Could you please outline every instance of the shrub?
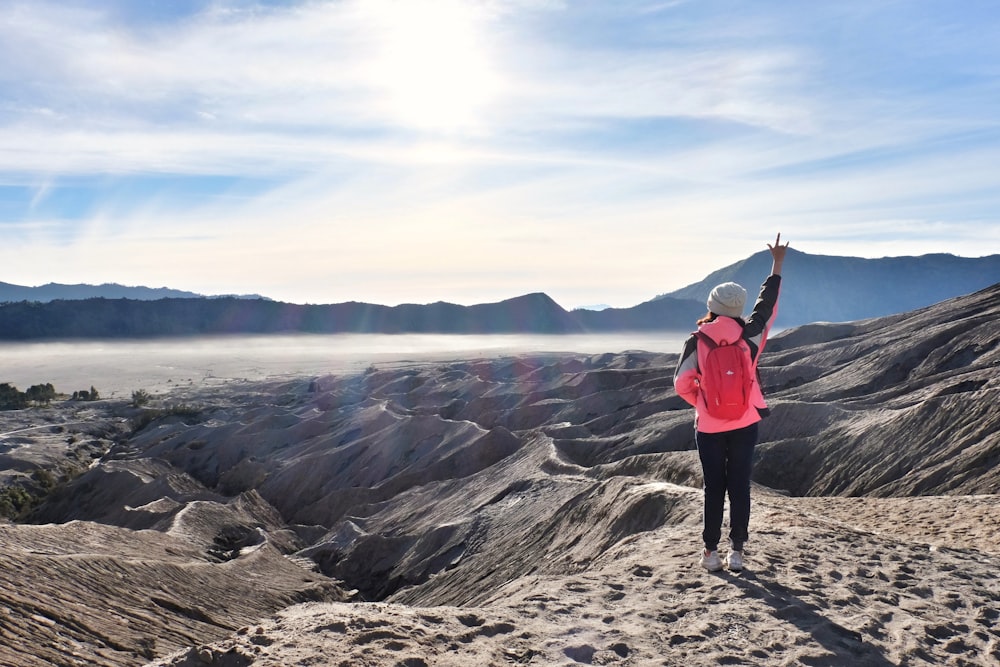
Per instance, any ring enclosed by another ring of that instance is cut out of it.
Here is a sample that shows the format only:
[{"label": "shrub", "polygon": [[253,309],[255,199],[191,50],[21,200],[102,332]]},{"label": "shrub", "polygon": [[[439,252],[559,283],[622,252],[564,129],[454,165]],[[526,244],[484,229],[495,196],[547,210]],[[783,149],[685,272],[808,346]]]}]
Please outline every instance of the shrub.
[{"label": "shrub", "polygon": [[72,396],[72,400],[87,401],[96,401],[100,399],[99,391],[91,385],[90,390],[79,390],[74,392]]},{"label": "shrub", "polygon": [[21,514],[32,506],[34,499],[30,493],[21,486],[12,485],[0,489],[0,516],[8,518],[12,520],[18,518]]},{"label": "shrub", "polygon": [[44,491],[51,491],[57,484],[57,480],[52,471],[45,469],[37,469],[32,473],[31,477]]},{"label": "shrub", "polygon": [[143,389],[132,391],[132,403],[133,407],[141,407],[148,404],[152,397],[147,391]]},{"label": "shrub", "polygon": [[29,401],[39,404],[48,405],[56,396],[55,389],[51,383],[47,383],[43,385],[41,384],[31,386],[25,393],[25,398]]},{"label": "shrub", "polygon": [[20,392],[15,386],[3,382],[0,386],[0,409],[7,410],[15,410],[27,407],[28,399],[24,392]]},{"label": "shrub", "polygon": [[202,408],[186,404],[178,404],[161,409],[146,409],[142,413],[131,420],[131,425],[133,433],[140,431],[155,421],[164,418],[174,416],[181,417],[185,423],[189,423],[198,421],[204,411]]}]

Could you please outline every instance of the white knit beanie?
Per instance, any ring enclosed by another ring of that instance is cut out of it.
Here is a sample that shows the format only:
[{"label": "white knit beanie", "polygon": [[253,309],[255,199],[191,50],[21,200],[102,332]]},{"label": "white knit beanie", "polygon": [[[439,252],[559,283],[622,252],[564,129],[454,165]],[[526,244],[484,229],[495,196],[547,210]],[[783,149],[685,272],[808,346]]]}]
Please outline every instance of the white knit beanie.
[{"label": "white knit beanie", "polygon": [[708,310],[717,315],[727,316],[741,319],[746,301],[747,293],[743,287],[733,281],[717,285],[711,292],[707,301]]}]

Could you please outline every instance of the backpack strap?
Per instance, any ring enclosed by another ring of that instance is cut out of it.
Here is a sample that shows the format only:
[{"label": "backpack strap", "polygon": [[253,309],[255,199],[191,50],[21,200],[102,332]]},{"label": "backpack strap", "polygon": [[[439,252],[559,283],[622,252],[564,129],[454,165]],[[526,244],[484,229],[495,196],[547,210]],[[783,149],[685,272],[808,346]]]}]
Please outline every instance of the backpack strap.
[{"label": "backpack strap", "polygon": [[692,334],[697,339],[703,342],[707,345],[710,350],[718,347],[718,343],[712,338],[707,334],[699,330],[692,332]]},{"label": "backpack strap", "polygon": [[701,370],[698,358],[697,347],[697,340],[705,343],[709,350],[716,348],[719,345],[709,336],[700,330],[695,330],[691,335],[695,341],[694,358],[695,362],[695,366],[700,374]]}]

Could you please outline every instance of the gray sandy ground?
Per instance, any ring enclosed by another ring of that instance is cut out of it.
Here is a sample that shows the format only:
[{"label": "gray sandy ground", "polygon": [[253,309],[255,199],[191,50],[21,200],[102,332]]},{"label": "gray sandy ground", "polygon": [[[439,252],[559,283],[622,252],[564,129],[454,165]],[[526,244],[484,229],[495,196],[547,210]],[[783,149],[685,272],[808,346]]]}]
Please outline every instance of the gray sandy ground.
[{"label": "gray sandy ground", "polygon": [[[745,572],[708,574],[695,565],[691,547],[699,528],[691,521],[631,537],[588,563],[568,563],[564,574],[523,576],[496,589],[474,607],[416,606],[381,603],[300,605],[242,630],[229,639],[153,665],[235,664],[258,665],[710,665],[990,665],[1000,658],[999,585],[994,573],[1000,562],[996,500],[965,515],[956,527],[984,537],[989,551],[928,545],[916,534],[887,537],[845,527],[853,517],[849,507],[841,514],[813,514],[791,499],[759,493],[753,522],[754,540]],[[869,503],[868,512],[886,512],[899,519],[947,499],[927,498],[892,503],[880,500]],[[660,492],[692,499],[696,490],[667,487]],[[648,493],[637,480],[636,493]]]}]

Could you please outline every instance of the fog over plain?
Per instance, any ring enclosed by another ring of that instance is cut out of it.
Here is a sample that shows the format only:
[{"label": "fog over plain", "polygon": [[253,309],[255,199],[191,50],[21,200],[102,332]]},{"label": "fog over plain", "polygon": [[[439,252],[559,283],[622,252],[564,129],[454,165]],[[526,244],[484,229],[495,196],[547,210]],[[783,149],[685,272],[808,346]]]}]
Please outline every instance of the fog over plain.
[{"label": "fog over plain", "polygon": [[106,397],[127,397],[133,390],[166,391],[175,388],[298,375],[358,373],[371,365],[397,367],[417,363],[545,352],[605,353],[609,351],[642,350],[657,352],[678,352],[687,334],[668,332],[609,335],[380,335],[376,334],[241,336],[165,339],[0,343],[0,358],[4,358],[1,382],[9,382],[23,390],[34,384],[52,383],[59,392],[68,393],[93,386]]}]

